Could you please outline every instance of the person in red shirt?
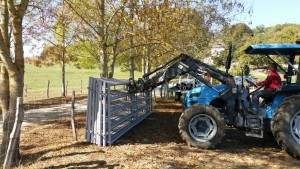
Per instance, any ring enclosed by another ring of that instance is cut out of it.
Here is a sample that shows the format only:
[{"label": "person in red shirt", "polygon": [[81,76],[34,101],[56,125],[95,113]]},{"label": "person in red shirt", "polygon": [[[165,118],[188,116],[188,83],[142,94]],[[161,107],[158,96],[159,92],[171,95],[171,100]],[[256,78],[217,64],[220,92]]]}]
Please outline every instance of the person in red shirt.
[{"label": "person in red shirt", "polygon": [[264,86],[264,89],[257,92],[253,95],[252,100],[252,106],[255,111],[257,110],[259,103],[259,98],[262,97],[269,97],[273,95],[277,88],[279,88],[281,85],[281,78],[277,72],[277,65],[274,63],[272,63],[268,65],[268,74],[267,78],[263,81],[259,82],[256,83],[257,86]]}]

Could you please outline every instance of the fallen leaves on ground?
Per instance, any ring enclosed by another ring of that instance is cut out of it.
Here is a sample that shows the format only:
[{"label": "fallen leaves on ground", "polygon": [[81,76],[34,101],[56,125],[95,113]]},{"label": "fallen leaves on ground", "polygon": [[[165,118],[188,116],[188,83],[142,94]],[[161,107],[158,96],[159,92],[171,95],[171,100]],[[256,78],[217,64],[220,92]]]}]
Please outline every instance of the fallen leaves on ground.
[{"label": "fallen leaves on ground", "polygon": [[18,167],[25,168],[126,168],[163,168],[167,169],[176,168],[299,168],[300,162],[291,158],[282,150],[278,146],[272,137],[268,137],[260,139],[245,137],[243,133],[232,128],[228,128],[226,138],[222,144],[215,150],[205,150],[189,147],[181,138],[178,131],[178,122],[182,109],[179,103],[168,100],[162,100],[155,103],[152,114],[122,137],[112,146],[102,147],[89,143],[85,142],[84,138],[85,130],[85,112],[80,113],[76,118],[76,124],[78,139],[77,143],[73,141],[69,117],[66,117],[46,122],[37,126],[27,128],[22,131],[21,140],[21,151],[22,159]]}]

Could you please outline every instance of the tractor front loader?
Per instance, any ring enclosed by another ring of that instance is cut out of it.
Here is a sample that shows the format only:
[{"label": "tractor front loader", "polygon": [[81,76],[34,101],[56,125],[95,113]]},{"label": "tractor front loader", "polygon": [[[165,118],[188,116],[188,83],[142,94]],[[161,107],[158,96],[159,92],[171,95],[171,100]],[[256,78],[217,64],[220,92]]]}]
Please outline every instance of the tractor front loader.
[{"label": "tractor front loader", "polygon": [[[277,64],[272,57],[277,56],[281,58],[288,66],[287,70],[278,65],[280,69],[284,72],[286,80],[282,84],[281,88],[276,91],[272,98],[265,99],[256,112],[250,111],[251,101],[250,97],[253,92],[250,93],[249,86],[256,86],[247,76],[249,75],[249,66],[244,67],[244,76],[242,76],[242,83],[236,83],[233,76],[228,73],[230,66],[231,58],[230,54],[226,61],[226,71],[223,71],[202,62],[187,55],[182,54],[174,58],[146,74],[141,78],[136,81],[133,79],[129,79],[128,92],[132,93],[141,92],[147,90],[152,90],[156,87],[182,74],[190,74],[203,84],[195,87],[185,94],[176,92],[177,98],[182,102],[184,109],[180,118],[178,126],[181,137],[191,146],[207,149],[215,148],[223,141],[226,131],[226,126],[232,126],[245,132],[246,136],[263,138],[265,132],[272,132],[279,145],[293,158],[300,159],[300,82],[299,71],[294,60],[300,55],[300,43],[295,44],[261,44],[249,46],[244,52],[248,54],[261,55],[268,58],[272,62]],[[220,85],[213,85],[202,76],[207,75],[219,81]],[[292,80],[293,75],[297,75],[296,80]]]}]

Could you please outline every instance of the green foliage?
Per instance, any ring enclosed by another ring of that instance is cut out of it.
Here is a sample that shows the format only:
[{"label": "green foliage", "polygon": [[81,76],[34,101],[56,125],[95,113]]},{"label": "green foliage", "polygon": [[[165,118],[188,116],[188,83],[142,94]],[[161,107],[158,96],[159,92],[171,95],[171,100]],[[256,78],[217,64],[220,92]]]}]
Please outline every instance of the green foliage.
[{"label": "green foliage", "polygon": [[95,57],[88,55],[83,56],[79,57],[79,58],[74,64],[75,67],[76,65],[76,68],[80,69],[84,68],[82,69],[94,69],[99,68],[99,64],[97,64],[97,59],[96,61]]},{"label": "green foliage", "polygon": [[[57,11],[53,21],[53,30],[58,35],[55,35],[57,42],[63,40],[60,35],[65,32],[70,34],[76,32],[76,36],[71,37],[67,52],[78,58],[75,64],[78,68],[98,68],[106,74],[108,71],[101,69],[112,66],[116,58],[116,64],[126,70],[129,66],[130,56],[134,56],[134,62],[136,70],[144,70],[144,65],[153,68],[172,58],[181,53],[185,53],[200,59],[209,53],[209,43],[213,36],[213,30],[228,24],[232,16],[238,13],[243,13],[245,8],[242,3],[229,1],[193,1],[187,0],[141,1],[134,0],[124,1],[92,1],[88,0],[84,1],[66,1],[61,4],[59,9],[54,8],[52,11]],[[133,46],[130,42],[133,37]]]},{"label": "green foliage", "polygon": [[[282,25],[274,25],[276,26],[266,28],[262,26],[260,26],[254,29],[254,36],[247,41],[248,42],[243,45],[241,50],[245,50],[244,49],[251,44],[257,44],[262,43],[266,44],[271,43],[269,44],[276,43],[295,43],[296,38],[300,37],[300,25],[294,24],[284,24]],[[260,66],[266,65],[269,61],[266,57],[259,56],[247,55],[246,56],[245,54],[240,56],[240,62],[247,62],[253,65]],[[281,58],[277,57],[273,57],[274,60],[280,64],[282,65],[283,61]]]},{"label": "green foliage", "polygon": [[214,57],[216,63],[224,65],[229,52],[229,47],[227,47],[230,42],[232,43],[232,56],[233,56],[232,60],[237,62],[240,59],[238,58],[244,55],[243,48],[243,46],[252,38],[253,34],[253,32],[250,27],[243,23],[239,23],[234,25],[233,25],[222,30],[220,37],[220,38],[226,46],[225,50],[221,53],[221,57],[215,58]]},{"label": "green foliage", "polygon": [[39,66],[40,67],[42,65],[48,66],[52,66],[57,64],[62,65],[64,61],[64,63],[68,63],[72,61],[76,61],[77,59],[78,58],[70,53],[66,54],[64,59],[62,55],[64,49],[63,46],[52,46],[48,45],[46,46],[45,46],[40,56],[34,58],[33,62],[35,66]]},{"label": "green foliage", "polygon": [[266,42],[264,43],[295,43],[296,38],[300,37],[300,25],[298,24],[281,24],[283,25],[278,24],[273,27],[266,28],[265,38]]},{"label": "green foliage", "polygon": [[[252,30],[245,24],[237,24],[232,26],[227,29],[224,29],[219,37],[221,39],[227,44],[231,40],[233,44],[233,61],[237,62],[241,65],[249,64],[250,65],[254,65],[257,67],[264,66],[270,62],[267,58],[257,55],[248,55],[243,52],[249,45],[254,44],[261,44],[284,43],[295,43],[296,38],[300,37],[300,25],[294,24],[290,24],[276,25],[272,27],[265,27],[261,25]],[[226,58],[228,54],[228,49],[226,46],[226,49],[219,58],[214,58],[215,63],[219,64],[225,64]],[[273,57],[274,60],[280,64],[284,62],[280,57]],[[233,71],[236,73],[237,71]]]},{"label": "green foliage", "polygon": [[242,74],[242,67],[239,65],[232,65],[229,71],[230,74],[234,76],[242,76],[243,72]]},{"label": "green foliage", "polygon": [[78,58],[74,63],[74,65],[78,68],[89,69],[93,69],[98,68],[98,70],[100,66],[99,62],[100,58],[99,50],[97,47],[96,43],[95,43],[91,41],[79,41],[74,45],[70,45],[67,50],[67,52]]}]

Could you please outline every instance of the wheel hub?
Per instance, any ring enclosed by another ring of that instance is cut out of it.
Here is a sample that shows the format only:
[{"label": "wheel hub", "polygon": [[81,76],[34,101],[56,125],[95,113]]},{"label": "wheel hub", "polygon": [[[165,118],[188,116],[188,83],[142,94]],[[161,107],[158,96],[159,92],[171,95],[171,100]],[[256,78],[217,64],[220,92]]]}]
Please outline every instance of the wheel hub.
[{"label": "wheel hub", "polygon": [[300,144],[300,111],[296,113],[292,118],[290,122],[291,132],[293,137],[298,144]]},{"label": "wheel hub", "polygon": [[217,130],[217,126],[215,120],[209,116],[204,114],[200,115],[198,115],[193,117],[190,122],[189,125],[189,132],[192,137],[196,140],[201,142],[205,142],[211,140],[215,135]]},{"label": "wheel hub", "polygon": [[201,132],[207,132],[207,131],[209,128],[209,122],[208,124],[206,120],[200,120],[196,123],[195,127],[196,125],[196,130],[200,131]]}]

